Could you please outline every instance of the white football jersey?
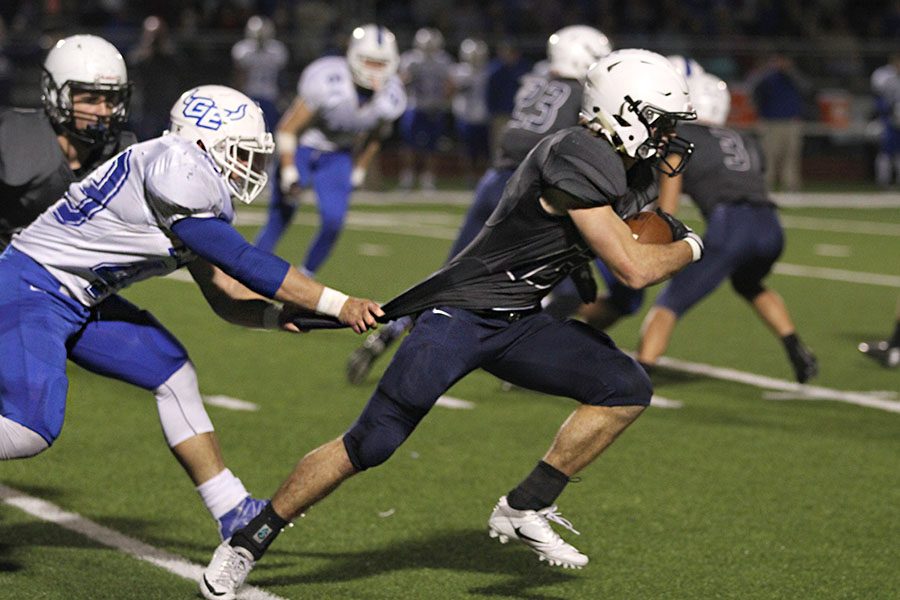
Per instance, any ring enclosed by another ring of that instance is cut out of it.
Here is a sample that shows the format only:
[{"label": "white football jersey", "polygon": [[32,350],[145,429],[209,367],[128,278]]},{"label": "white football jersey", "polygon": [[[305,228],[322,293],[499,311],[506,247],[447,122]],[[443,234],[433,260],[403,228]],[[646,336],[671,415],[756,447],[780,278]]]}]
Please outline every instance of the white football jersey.
[{"label": "white football jersey", "polygon": [[489,113],[487,103],[487,89],[489,72],[486,67],[475,68],[469,63],[458,63],[454,67],[452,74],[455,91],[452,101],[452,111],[455,118],[459,121],[472,124],[486,124],[489,120]]},{"label": "white football jersey", "polygon": [[387,123],[391,123],[401,116],[406,106],[406,93],[398,77],[391,77],[384,86],[367,101],[362,102],[353,81],[346,57],[330,56],[317,59],[303,70],[298,85],[298,94],[307,106],[316,113],[313,124],[302,133],[299,144],[323,151],[347,150],[353,147],[358,138]]},{"label": "white football jersey", "polygon": [[232,49],[232,57],[235,64],[243,70],[245,78],[243,92],[251,97],[267,99],[273,102],[277,100],[279,94],[278,85],[278,75],[288,62],[288,52],[286,46],[278,40],[267,40],[261,45],[254,39],[245,39],[236,43]]},{"label": "white football jersey", "polygon": [[223,177],[208,155],[193,142],[171,135],[164,135],[132,146],[101,165],[80,182],[72,183],[65,195],[12,240],[12,245],[40,263],[57,278],[72,297],[87,306],[92,306],[126,286],[149,277],[168,274],[193,259],[194,255],[170,232],[171,225],[183,217],[220,218],[230,223],[234,217],[232,201]]},{"label": "white football jersey", "polygon": [[412,49],[402,54],[400,58],[400,71],[403,75],[403,80],[407,82],[407,89],[410,97],[409,104],[411,108],[427,112],[438,112],[445,111],[449,108],[448,83],[453,65],[453,61],[449,54],[444,51],[427,54],[417,49]]}]

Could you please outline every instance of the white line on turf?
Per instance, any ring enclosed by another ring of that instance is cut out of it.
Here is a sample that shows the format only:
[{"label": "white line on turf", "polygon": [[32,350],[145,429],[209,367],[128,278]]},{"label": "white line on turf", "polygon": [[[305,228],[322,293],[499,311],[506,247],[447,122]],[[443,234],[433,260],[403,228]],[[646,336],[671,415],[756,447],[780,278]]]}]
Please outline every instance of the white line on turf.
[{"label": "white line on turf", "polygon": [[475,405],[473,402],[445,395],[444,396],[440,396],[435,405],[451,409],[458,409],[467,410],[474,409]]},{"label": "white line on turf", "polygon": [[651,399],[651,406],[660,408],[669,409],[679,409],[683,407],[683,401],[675,400],[667,398],[654,394]]},{"label": "white line on turf", "polygon": [[734,369],[714,366],[701,363],[695,363],[667,357],[661,357],[658,362],[661,366],[676,370],[744,384],[764,389],[791,393],[808,400],[831,400],[900,414],[900,401],[888,399],[885,393],[880,391],[868,392],[835,390],[830,388],[792,382],[741,371]]},{"label": "white line on turf", "polygon": [[885,287],[900,288],[900,276],[875,273],[860,272],[838,269],[779,263],[774,264],[773,270],[776,274],[819,279],[873,285]]},{"label": "white line on turf", "polygon": [[[0,484],[0,498],[4,503],[17,508],[38,519],[56,524],[64,528],[82,535],[94,541],[122,552],[142,561],[150,563],[178,576],[194,581],[199,581],[204,567],[190,562],[179,556],[154,547],[98,524],[75,513],[65,511],[50,502],[30,496],[13,488]],[[285,600],[284,598],[252,586],[244,586],[238,596],[243,600]]]},{"label": "white line on turf", "polygon": [[254,412],[259,410],[259,405],[254,403],[223,395],[212,395],[210,396],[204,395],[203,399],[206,404],[232,410]]}]

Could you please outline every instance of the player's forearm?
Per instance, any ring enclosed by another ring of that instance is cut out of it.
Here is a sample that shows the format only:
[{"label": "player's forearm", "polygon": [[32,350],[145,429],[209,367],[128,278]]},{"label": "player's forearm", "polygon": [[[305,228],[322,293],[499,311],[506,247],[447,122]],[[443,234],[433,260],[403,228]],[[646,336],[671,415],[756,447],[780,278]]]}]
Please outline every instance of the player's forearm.
[{"label": "player's forearm", "polygon": [[628,280],[622,280],[627,286],[637,289],[656,284],[669,278],[688,264],[693,261],[693,252],[690,245],[682,239],[669,244],[635,244],[632,254],[632,267],[628,272]]}]

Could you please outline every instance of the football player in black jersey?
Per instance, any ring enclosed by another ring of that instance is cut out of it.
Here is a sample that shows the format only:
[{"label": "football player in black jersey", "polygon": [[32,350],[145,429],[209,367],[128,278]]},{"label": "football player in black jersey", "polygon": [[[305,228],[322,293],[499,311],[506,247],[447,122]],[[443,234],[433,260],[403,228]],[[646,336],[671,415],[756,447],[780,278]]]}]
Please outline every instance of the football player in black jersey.
[{"label": "football player in black jersey", "polygon": [[[515,98],[515,103],[510,119],[502,130],[499,146],[499,153],[492,167],[486,171],[477,184],[473,201],[449,253],[449,258],[455,256],[473,240],[498,205],[504,189],[514,171],[532,149],[541,139],[562,129],[576,125],[581,105],[584,76],[591,64],[610,53],[611,46],[607,36],[593,27],[582,25],[571,25],[556,32],[548,38],[546,69],[538,69],[524,77]],[[388,324],[370,335],[361,347],[354,351],[348,359],[347,370],[348,382],[355,384],[362,384],[376,359],[411,327],[411,319],[403,318]],[[577,300],[560,307],[553,314],[567,315],[579,304]]]},{"label": "football player in black jersey", "polygon": [[[0,113],[0,251],[5,247],[14,234],[28,225],[65,193],[68,187],[137,140],[131,132],[125,131],[131,88],[124,59],[112,44],[94,35],[75,35],[60,40],[48,54],[43,65],[42,90],[43,110],[7,109]],[[143,311],[116,294],[94,308],[89,322],[68,342],[68,358],[85,369],[142,387],[154,393],[164,434],[174,455],[192,480],[224,538],[260,509],[262,501],[251,498],[241,481],[226,468],[212,424],[204,408],[195,370],[184,348],[148,311]],[[0,459],[23,458],[42,452],[49,445],[41,436],[10,419],[0,418]],[[13,383],[0,381],[0,406],[3,402],[2,388]],[[112,351],[118,356],[116,361],[105,360]]]},{"label": "football player in black jersey", "polygon": [[651,382],[638,363],[618,349],[609,337],[575,321],[561,321],[541,312],[541,300],[563,279],[598,255],[622,281],[637,289],[667,278],[702,255],[701,238],[672,218],[674,243],[638,244],[622,218],[638,211],[647,199],[629,194],[625,169],[637,161],[650,160],[672,173],[666,160],[677,122],[694,118],[686,82],[663,56],[644,50],[621,50],[602,59],[587,72],[582,105],[582,124],[561,130],[538,143],[512,175],[498,207],[476,238],[444,267],[383,307],[387,317],[417,314],[416,325],[403,342],[360,416],[346,433],[305,455],[259,516],[217,548],[199,586],[206,598],[231,599],[251,568],[287,523],[337,488],[346,478],[387,461],[449,386],[479,367],[519,386],[573,399],[580,404],[562,425],[546,454],[530,474],[497,502],[488,522],[490,534],[503,542],[513,539],[523,542],[549,564],[578,569],[588,563],[588,557],[563,540],[551,527],[552,522],[571,528],[554,505],[569,479],[589,464],[633,422],[651,401]]},{"label": "football player in black jersey", "polygon": [[768,196],[760,152],[752,139],[724,126],[730,106],[730,97],[725,82],[711,74],[697,73],[687,78],[699,123],[680,124],[677,132],[693,142],[695,148],[690,167],[681,175],[664,182],[659,197],[660,209],[675,213],[681,191],[692,197],[708,226],[703,238],[707,249],[703,265],[691,266],[676,275],[658,297],[643,324],[637,360],[651,367],[665,350],[678,318],[729,278],[735,291],[750,303],[759,316],[783,343],[797,380],[802,384],[817,374],[817,359],[801,341],[783,298],[762,282],[783,250],[783,234],[775,205]]}]

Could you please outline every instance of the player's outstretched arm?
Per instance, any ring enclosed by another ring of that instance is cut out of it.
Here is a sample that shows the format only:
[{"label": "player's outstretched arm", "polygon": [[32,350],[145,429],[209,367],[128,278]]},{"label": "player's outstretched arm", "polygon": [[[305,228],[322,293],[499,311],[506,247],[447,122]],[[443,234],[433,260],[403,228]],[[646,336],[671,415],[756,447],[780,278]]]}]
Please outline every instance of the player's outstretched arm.
[{"label": "player's outstretched arm", "polygon": [[276,125],[275,138],[281,171],[280,178],[280,186],[283,193],[289,193],[292,187],[299,184],[299,173],[294,162],[294,156],[297,146],[297,135],[311,123],[316,113],[302,98],[297,97]]},{"label": "player's outstretched arm", "polygon": [[275,295],[276,299],[304,309],[312,310],[319,314],[337,318],[341,323],[352,328],[357,334],[377,326],[376,317],[384,315],[378,303],[368,299],[352,297],[324,285],[304,275],[294,267],[290,267],[280,287]]},{"label": "player's outstretched arm", "polygon": [[615,213],[610,205],[590,208],[570,209],[568,213],[584,238],[598,257],[602,259],[620,281],[631,288],[638,289],[648,286],[668,278],[691,262],[699,259],[702,252],[702,245],[697,249],[695,245],[683,239],[678,239],[668,244],[641,244],[634,240],[630,229]]}]

